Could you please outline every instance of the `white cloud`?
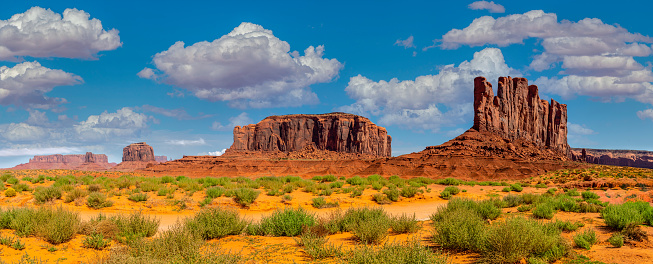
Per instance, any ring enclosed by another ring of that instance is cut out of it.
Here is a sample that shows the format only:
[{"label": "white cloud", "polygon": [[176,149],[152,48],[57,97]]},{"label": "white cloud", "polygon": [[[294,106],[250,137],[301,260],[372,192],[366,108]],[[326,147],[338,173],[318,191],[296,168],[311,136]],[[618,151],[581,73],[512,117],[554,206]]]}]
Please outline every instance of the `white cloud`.
[{"label": "white cloud", "polygon": [[25,62],[18,64],[13,67],[0,66],[0,105],[14,105],[26,108],[36,108],[49,109],[67,101],[62,98],[51,98],[44,95],[51,91],[54,87],[59,86],[75,85],[83,82],[82,78],[76,75],[59,70],[50,69],[42,66],[37,61],[32,62]]},{"label": "white cloud", "polygon": [[226,149],[222,149],[221,151],[209,152],[208,153],[209,155],[214,156],[219,156],[223,155],[226,151]]},{"label": "white cloud", "polygon": [[253,122],[246,112],[244,112],[236,116],[229,118],[229,123],[225,126],[218,122],[217,121],[213,122],[212,126],[212,130],[221,131],[229,131],[233,130],[235,126],[242,126],[250,124]]},{"label": "white cloud", "polygon": [[31,142],[44,140],[48,138],[49,134],[47,130],[41,127],[35,126],[30,125],[25,123],[12,123],[7,125],[1,135],[7,140],[14,142]]},{"label": "white cloud", "polygon": [[137,73],[137,76],[141,77],[139,78],[150,79],[155,79],[156,75],[152,69],[150,68],[144,68],[144,69]]},{"label": "white cloud", "polygon": [[298,106],[306,104],[314,104],[319,101],[316,94],[308,87],[313,84],[328,82],[337,77],[343,65],[335,59],[324,59],[324,46],[308,47],[302,56],[296,51],[290,52],[290,45],[274,36],[271,31],[253,23],[242,23],[231,32],[211,42],[204,41],[185,47],[184,42],[177,42],[167,50],[156,54],[153,60],[156,70],[142,70],[138,75],[144,78],[153,79],[188,90],[199,98],[211,101],[229,101],[229,106],[241,108],[252,107],[256,108],[286,106]]},{"label": "white cloud", "polygon": [[104,30],[100,20],[94,18],[90,20],[90,15],[82,10],[72,9],[64,9],[63,16],[50,10],[39,7],[33,7],[24,13],[16,14],[7,20],[0,20],[0,60],[15,60],[19,57],[27,56],[32,57],[58,57],[92,59],[96,57],[98,52],[116,49],[122,45],[117,29]]},{"label": "white cloud", "polygon": [[576,22],[564,20],[559,22],[556,14],[535,10],[522,14],[516,14],[498,18],[486,16],[475,19],[469,26],[463,29],[452,29],[441,38],[441,48],[457,48],[462,45],[479,46],[490,44],[504,46],[521,43],[527,38],[537,38],[545,51],[535,55],[529,67],[537,72],[561,66],[560,77],[540,77],[534,83],[541,87],[544,92],[557,94],[569,99],[577,95],[597,97],[603,101],[622,101],[626,98],[633,98],[638,101],[653,104],[653,73],[650,66],[646,67],[635,60],[635,56],[643,57],[650,56],[653,52],[649,43],[653,42],[653,38],[637,33],[632,33],[618,25],[609,25],[596,18],[586,18]]},{"label": "white cloud", "polygon": [[189,145],[206,145],[205,139],[201,138],[197,140],[167,140],[166,143],[172,145],[188,146]]},{"label": "white cloud", "polygon": [[147,105],[143,105],[141,108],[146,111],[159,114],[180,120],[190,120],[201,119],[210,117],[210,115],[191,116],[191,115],[186,112],[187,111],[182,108],[174,109],[169,109]]},{"label": "white cloud", "polygon": [[413,42],[415,37],[411,36],[404,40],[399,39],[397,40],[396,41],[394,45],[404,47],[405,49],[410,48],[415,48],[415,46]]},{"label": "white cloud", "polygon": [[72,147],[51,147],[49,148],[10,148],[0,149],[0,157],[23,156],[45,155],[58,154],[77,153],[82,151],[78,148]]},{"label": "white cloud", "polygon": [[653,109],[648,109],[640,111],[637,112],[637,116],[641,119],[651,119],[653,122]]},{"label": "white cloud", "polygon": [[90,115],[87,119],[74,126],[73,129],[79,141],[91,141],[95,142],[100,141],[107,141],[115,138],[116,137],[138,137],[144,130],[148,128],[148,122],[149,118],[144,114],[135,112],[129,108],[125,107],[113,113],[104,112],[99,115]]},{"label": "white cloud", "polygon": [[591,130],[593,129],[588,128],[584,125],[581,125],[573,123],[568,122],[567,125],[569,130],[569,134],[580,135],[588,135],[595,134],[595,131]]},{"label": "white cloud", "polygon": [[420,76],[413,80],[400,81],[395,78],[388,81],[383,80],[376,82],[360,75],[351,78],[349,83],[345,90],[351,98],[355,99],[356,103],[338,108],[342,111],[365,115],[369,114],[379,116],[379,123],[385,125],[399,125],[403,127],[421,130],[425,129],[437,131],[441,126],[449,126],[466,122],[473,114],[471,93],[473,93],[473,79],[478,76],[484,76],[491,81],[496,80],[499,76],[520,75],[517,71],[506,65],[502,52],[495,48],[488,48],[475,53],[472,61],[464,61],[457,66],[449,65],[443,67],[437,75]]},{"label": "white cloud", "polygon": [[489,1],[477,1],[468,5],[468,9],[469,8],[473,10],[487,10],[491,13],[505,13],[505,7],[499,4],[495,4],[493,1],[487,2]]}]

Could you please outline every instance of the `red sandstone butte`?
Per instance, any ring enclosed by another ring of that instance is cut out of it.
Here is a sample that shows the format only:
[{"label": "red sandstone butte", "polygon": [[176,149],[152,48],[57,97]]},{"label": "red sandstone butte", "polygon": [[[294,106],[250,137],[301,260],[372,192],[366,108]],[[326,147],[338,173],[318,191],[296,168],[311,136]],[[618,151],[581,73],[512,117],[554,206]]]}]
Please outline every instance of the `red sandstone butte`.
[{"label": "red sandstone butte", "polygon": [[577,161],[603,165],[624,166],[644,168],[648,168],[653,169],[653,152],[640,150],[617,150],[595,149],[587,149],[573,148],[571,151],[573,160]]},{"label": "red sandstone butte", "polygon": [[152,166],[158,163],[155,158],[153,148],[144,142],[130,144],[123,149],[123,153],[122,162],[113,168],[112,170],[119,171],[133,171],[139,169],[143,169],[149,166]]},{"label": "red sandstone butte", "polygon": [[493,95],[492,85],[483,77],[477,77],[474,81],[474,129],[480,132],[490,132],[511,140],[522,139],[532,142],[537,146],[546,147],[557,150],[569,156],[569,146],[567,142],[567,105],[559,103],[552,99],[550,103],[539,98],[537,85],[528,85],[528,80],[523,78],[499,77],[498,84],[497,97]]},{"label": "red sandstone butte", "polygon": [[385,128],[377,126],[365,117],[343,113],[327,113],[329,114],[308,115],[302,114],[278,116],[270,116],[258,123],[241,127],[237,126],[233,129],[234,137],[234,142],[228,151],[276,151],[287,152],[301,151],[307,149],[326,150],[341,153],[353,153],[378,157],[391,157],[391,139]]},{"label": "red sandstone butte", "polygon": [[90,170],[99,171],[108,169],[116,165],[115,163],[108,163],[108,157],[104,154],[95,154],[88,152],[85,154],[77,154],[65,155],[59,154],[34,156],[28,163],[17,165],[12,169],[60,169],[83,170]]}]

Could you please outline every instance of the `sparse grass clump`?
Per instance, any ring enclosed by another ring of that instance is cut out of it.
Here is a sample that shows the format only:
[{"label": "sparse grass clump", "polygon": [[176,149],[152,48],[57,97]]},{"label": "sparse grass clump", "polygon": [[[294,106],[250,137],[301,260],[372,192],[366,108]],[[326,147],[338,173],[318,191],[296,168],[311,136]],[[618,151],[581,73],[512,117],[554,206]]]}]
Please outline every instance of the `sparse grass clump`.
[{"label": "sparse grass clump", "polygon": [[607,240],[611,245],[617,248],[618,248],[622,247],[624,243],[624,239],[623,235],[619,233],[615,233]]},{"label": "sparse grass clump", "polygon": [[260,227],[264,234],[275,236],[296,236],[300,234],[304,228],[311,227],[316,224],[316,217],[301,207],[297,209],[289,207],[273,212],[272,215],[261,218]]},{"label": "sparse grass clump", "polygon": [[220,186],[216,187],[213,187],[206,189],[206,197],[213,199],[221,196],[224,195],[225,191],[226,190],[222,187],[218,187]]},{"label": "sparse grass clump", "polygon": [[60,199],[62,196],[62,192],[60,188],[55,186],[52,186],[48,187],[41,187],[36,189],[33,194],[34,198],[37,202],[38,203],[43,203],[57,199]]},{"label": "sparse grass clump", "polygon": [[70,241],[77,232],[79,227],[80,221],[78,214],[73,212],[67,211],[61,208],[54,209],[50,208],[41,207],[36,209],[28,208],[23,208],[11,209],[0,213],[2,228],[7,228],[15,230],[16,235],[23,237],[31,235],[41,237],[50,243],[55,244],[59,244],[65,242]]},{"label": "sparse grass clump", "polygon": [[82,241],[84,247],[86,248],[90,248],[98,250],[101,250],[105,248],[110,245],[110,239],[105,239],[105,237],[101,234],[92,234],[88,236]]},{"label": "sparse grass clump", "polygon": [[620,205],[610,205],[601,211],[601,216],[609,227],[619,230],[624,229],[627,225],[632,224],[640,224],[644,223],[644,217],[642,213],[646,212],[650,209],[650,205],[645,202],[627,202]]},{"label": "sparse grass clump", "polygon": [[159,226],[160,220],[156,218],[147,216],[139,212],[137,212],[126,216],[124,215],[118,215],[110,217],[109,220],[115,223],[118,231],[116,235],[118,240],[123,243],[129,243],[134,241],[139,238],[153,236],[157,231]]},{"label": "sparse grass clump", "polygon": [[253,188],[239,188],[234,190],[233,191],[233,200],[240,205],[245,207],[249,207],[258,197],[260,193],[260,191],[252,189]]},{"label": "sparse grass clump", "polygon": [[536,206],[534,210],[532,212],[534,217],[538,218],[551,219],[552,219],[555,213],[555,209],[554,206],[548,203],[544,203]]},{"label": "sparse grass clump", "polygon": [[139,202],[146,201],[148,200],[148,196],[146,193],[142,193],[138,192],[140,193],[134,193],[129,196],[128,197],[127,199],[134,202]]},{"label": "sparse grass clump", "polygon": [[238,235],[244,230],[248,223],[248,222],[241,218],[238,212],[239,211],[219,208],[210,208],[206,209],[203,209],[193,217],[185,220],[185,227],[193,234],[205,240],[220,238],[230,235]]},{"label": "sparse grass clump", "polygon": [[303,246],[305,253],[310,256],[314,260],[327,258],[332,257],[342,256],[343,252],[341,248],[343,246],[336,246],[328,244],[328,237],[318,234],[314,232],[306,232],[301,235],[299,239],[295,239],[299,246]]},{"label": "sparse grass clump", "polygon": [[73,189],[72,191],[68,193],[64,199],[65,204],[66,203],[69,203],[76,200],[87,196],[88,194],[85,190],[79,189]]},{"label": "sparse grass clump", "polygon": [[111,207],[113,204],[113,202],[109,201],[105,195],[99,192],[93,192],[88,195],[86,205],[91,208],[96,209],[100,209],[106,207]]},{"label": "sparse grass clump", "polygon": [[593,244],[594,245],[597,241],[597,238],[594,229],[589,228],[573,237],[574,242],[577,247],[582,248],[589,250]]},{"label": "sparse grass clump", "polygon": [[398,233],[413,233],[420,229],[421,227],[416,219],[415,214],[411,216],[405,213],[401,215],[390,218],[390,226],[393,232]]},{"label": "sparse grass clump", "polygon": [[376,248],[371,246],[366,246],[350,251],[348,255],[345,258],[348,263],[355,264],[384,263],[425,263],[442,264],[449,263],[447,257],[441,254],[435,252],[423,245],[417,240],[411,240],[404,243],[388,243]]},{"label": "sparse grass clump", "polygon": [[458,251],[463,251],[467,250],[478,251],[483,247],[484,236],[485,220],[473,209],[466,207],[462,207],[448,208],[448,207],[439,211],[430,217],[433,222],[434,230],[432,238],[433,242],[447,249]]}]

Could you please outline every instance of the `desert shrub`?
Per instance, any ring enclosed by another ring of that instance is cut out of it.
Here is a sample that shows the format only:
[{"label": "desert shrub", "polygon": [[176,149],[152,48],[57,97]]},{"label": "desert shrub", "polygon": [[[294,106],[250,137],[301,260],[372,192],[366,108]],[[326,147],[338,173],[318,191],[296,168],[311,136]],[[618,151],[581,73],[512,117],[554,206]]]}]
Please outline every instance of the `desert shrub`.
[{"label": "desert shrub", "polygon": [[368,219],[365,221],[361,221],[356,225],[351,228],[352,233],[356,239],[365,244],[379,244],[386,238],[388,234],[388,230],[390,227],[390,222],[386,215],[385,217],[376,217]]},{"label": "desert shrub", "polygon": [[399,198],[400,194],[399,190],[395,188],[391,189],[387,189],[382,192],[387,196],[390,201],[397,202]]},{"label": "desert shrub", "polygon": [[33,194],[34,198],[37,202],[38,203],[42,203],[59,199],[62,197],[62,192],[60,188],[55,186],[52,186],[48,187],[42,187],[36,188],[36,189]]},{"label": "desert shrub", "polygon": [[555,195],[556,191],[557,193],[557,188],[551,188],[547,190],[546,194],[551,195]]},{"label": "desert shrub", "polygon": [[430,218],[435,221],[445,216],[449,210],[455,210],[459,208],[466,208],[472,210],[484,219],[488,219],[493,220],[497,218],[501,214],[501,210],[490,200],[484,200],[479,202],[468,199],[456,198],[451,199],[445,207],[441,208],[435,213]]},{"label": "desert shrub", "polygon": [[353,190],[352,190],[350,194],[350,197],[353,198],[361,196],[363,193],[363,189],[361,188],[357,188]]},{"label": "desert shrub", "polygon": [[167,196],[167,195],[172,193],[173,191],[167,188],[160,188],[157,192],[157,196]]},{"label": "desert shrub", "polygon": [[601,211],[601,216],[609,227],[620,230],[624,229],[627,225],[632,223],[636,224],[640,224],[644,222],[644,218],[641,212],[647,210],[646,206],[651,206],[644,202],[627,202],[620,205],[610,205]]},{"label": "desert shrub", "polygon": [[549,187],[545,184],[543,183],[539,183],[535,185],[535,188],[546,188]]},{"label": "desert shrub", "polygon": [[584,224],[580,222],[561,221],[557,220],[556,221],[550,222],[549,225],[561,231],[566,232],[574,231],[583,226],[584,226]]},{"label": "desert shrub", "polygon": [[162,177],[161,178],[161,183],[165,184],[168,183],[173,183],[171,182],[176,181],[174,180],[176,179],[171,176],[164,176]]},{"label": "desert shrub", "polygon": [[597,238],[594,229],[589,228],[584,231],[575,235],[573,238],[573,240],[576,246],[580,248],[584,248],[588,250],[592,247],[591,246],[597,242]]},{"label": "desert shrub", "polygon": [[76,200],[76,199],[85,197],[89,194],[84,190],[80,189],[73,189],[72,191],[68,193],[64,199],[65,204],[66,203],[69,203]]},{"label": "desert shrub", "polygon": [[337,177],[333,175],[326,175],[322,177],[322,182],[333,182],[337,180]]},{"label": "desert shrub", "polygon": [[485,221],[475,210],[468,207],[459,206],[439,210],[437,213],[430,217],[433,221],[434,231],[432,234],[432,241],[444,248],[459,251],[471,250],[476,251],[481,249],[484,238]]},{"label": "desert shrub", "polygon": [[558,230],[538,222],[521,217],[512,217],[503,221],[497,222],[489,226],[486,230],[486,239],[481,252],[484,261],[490,263],[514,263],[518,262],[522,259],[528,259],[531,257],[536,257],[544,260],[550,262],[567,255],[568,249]]},{"label": "desert shrub", "polygon": [[460,193],[460,189],[458,187],[454,186],[448,186],[446,187],[445,187],[444,191],[447,191],[453,195],[455,195],[459,193]]},{"label": "desert shrub", "polygon": [[375,193],[377,194],[372,195],[372,199],[378,204],[389,204],[393,202],[384,194],[380,193]]},{"label": "desert shrub", "polygon": [[512,184],[511,183],[510,188],[512,191],[521,192],[523,191],[523,187],[518,183],[514,183],[516,184]]},{"label": "desert shrub", "polygon": [[344,186],[345,182],[341,181],[335,181],[337,182],[333,182],[329,184],[329,187],[332,188],[336,189],[338,188],[342,188]]},{"label": "desert shrub", "polygon": [[6,189],[4,193],[6,197],[15,197],[17,194],[16,190],[10,187]]},{"label": "desert shrub", "polygon": [[239,188],[234,190],[233,191],[233,200],[240,205],[248,207],[250,205],[255,201],[260,193],[261,192],[250,188]]},{"label": "desert shrub", "polygon": [[629,239],[641,242],[647,240],[648,240],[648,233],[641,228],[642,227],[635,223],[628,223],[620,232],[620,234]]},{"label": "desert shrub", "polygon": [[105,207],[109,207],[113,205],[113,202],[109,201],[105,195],[99,192],[93,192],[88,195],[86,205],[91,208],[96,209],[100,209]]},{"label": "desert shrub", "polygon": [[405,213],[399,216],[395,216],[390,218],[390,227],[394,233],[413,233],[420,229],[421,227],[416,219],[415,214],[411,216]]},{"label": "desert shrub", "polygon": [[537,218],[552,219],[555,213],[555,209],[553,205],[548,203],[544,203],[536,206],[532,213],[533,213],[533,216]]},{"label": "desert shrub", "polygon": [[216,186],[218,187],[213,187],[206,189],[206,197],[213,199],[221,196],[225,193],[225,189],[222,187]]},{"label": "desert shrub", "polygon": [[580,208],[576,200],[573,198],[569,196],[565,195],[560,195],[553,201],[555,208],[555,209],[567,212],[577,212],[581,209]]},{"label": "desert shrub", "polygon": [[260,224],[263,231],[267,234],[274,236],[296,236],[300,234],[305,227],[310,227],[316,225],[316,219],[314,215],[301,208],[296,209],[288,207],[274,212],[269,216],[262,218]]},{"label": "desert shrub", "polygon": [[316,197],[311,200],[312,204],[313,207],[318,209],[327,208],[337,207],[339,206],[338,202],[328,202],[323,198],[325,197]]},{"label": "desert shrub", "polygon": [[508,192],[512,191],[512,188],[510,187],[505,187],[500,191],[504,192]]},{"label": "desert shrub", "polygon": [[127,199],[134,202],[138,202],[147,201],[148,199],[148,195],[144,193],[140,193],[134,193],[129,196],[128,197]]},{"label": "desert shrub", "polygon": [[87,190],[89,193],[94,192],[98,192],[102,190],[102,186],[98,184],[92,184],[87,186]]},{"label": "desert shrub", "polygon": [[331,196],[333,194],[333,190],[329,189],[331,188],[326,188],[328,189],[321,190],[318,195],[323,196]]},{"label": "desert shrub", "polygon": [[538,195],[530,193],[525,193],[521,195],[521,199],[522,198],[524,204],[531,204],[539,202],[540,198],[540,195]]},{"label": "desert shrub", "polygon": [[210,208],[206,209],[203,209],[193,217],[185,220],[185,228],[189,229],[194,234],[206,240],[224,237],[230,235],[238,235],[244,230],[248,223],[240,217],[238,211],[218,208]]},{"label": "desert shrub", "polygon": [[27,208],[12,209],[3,213],[3,225],[11,229],[15,230],[16,235],[21,236],[28,236],[32,235],[40,237],[53,244],[59,244],[65,242],[70,241],[77,232],[79,227],[80,222],[78,214],[73,212],[67,211],[61,208],[48,208],[43,207],[35,209]]},{"label": "desert shrub", "polygon": [[299,239],[296,239],[298,245],[304,247],[304,252],[308,255],[314,260],[327,258],[332,257],[341,256],[343,253],[341,247],[343,246],[338,247],[333,245],[327,244],[329,239],[325,236],[320,235],[313,232],[306,232],[301,235]]},{"label": "desert shrub", "polygon": [[600,197],[599,195],[593,192],[589,191],[585,191],[581,193],[583,199],[587,200],[590,199],[599,199]]},{"label": "desert shrub", "polygon": [[293,197],[290,195],[288,194],[286,194],[282,196],[282,200],[283,202],[287,202],[292,201]]},{"label": "desert shrub", "polygon": [[578,202],[579,209],[578,207],[578,212],[583,213],[595,213],[600,212],[602,211],[604,207],[600,205],[590,203],[586,202],[580,202],[579,204]]},{"label": "desert shrub", "polygon": [[624,236],[619,233],[614,233],[607,241],[613,246],[619,248],[623,246],[624,242]]},{"label": "desert shrub", "polygon": [[517,207],[517,210],[520,212],[525,212],[530,211],[533,207],[533,205],[531,204],[527,205],[522,205]]},{"label": "desert shrub", "polygon": [[503,197],[503,201],[505,202],[507,208],[508,207],[514,207],[518,206],[524,202],[523,199],[523,197],[518,195],[513,195],[509,194],[509,195]]},{"label": "desert shrub", "polygon": [[650,208],[646,210],[642,213],[642,217],[644,218],[644,222],[650,226],[653,226],[653,207]]},{"label": "desert shrub", "polygon": [[110,217],[109,220],[115,223],[118,231],[116,239],[123,243],[130,243],[140,238],[153,236],[157,231],[159,226],[160,220],[154,217],[146,216],[139,212],[135,212],[128,215],[118,215]]},{"label": "desert shrub", "polygon": [[565,191],[565,194],[569,196],[576,197],[574,196],[579,196],[581,195],[576,188],[572,189],[569,189]]},{"label": "desert shrub", "polygon": [[350,251],[346,258],[347,263],[354,264],[363,264],[376,263],[380,264],[391,263],[423,263],[444,264],[449,262],[447,257],[433,251],[426,246],[422,245],[419,240],[411,240],[404,243],[387,243],[379,247],[367,246]]},{"label": "desert shrub", "polygon": [[408,186],[401,189],[401,196],[408,198],[414,197],[417,194],[418,190],[417,188],[410,186]]},{"label": "desert shrub", "polygon": [[14,185],[15,184],[19,182],[20,181],[16,178],[14,177],[10,177],[12,178],[9,178],[5,181],[6,183]]},{"label": "desert shrub", "polygon": [[12,186],[16,191],[21,192],[25,191],[29,191],[31,190],[29,186],[27,184],[23,183],[17,183],[19,184],[15,184]]},{"label": "desert shrub", "polygon": [[347,183],[351,185],[357,185],[355,186],[363,185],[367,184],[367,180],[359,176],[355,176],[346,180]]},{"label": "desert shrub", "polygon": [[98,250],[101,250],[107,247],[110,243],[110,239],[105,239],[103,235],[101,234],[94,234],[87,236],[82,242],[83,246],[86,248],[90,248]]},{"label": "desert shrub", "polygon": [[454,178],[446,178],[444,179],[436,180],[435,182],[436,184],[445,185],[458,185],[462,184],[462,181]]},{"label": "desert shrub", "polygon": [[439,197],[446,200],[452,199],[450,198],[453,196],[450,192],[445,190],[445,191],[440,192],[440,193]]}]

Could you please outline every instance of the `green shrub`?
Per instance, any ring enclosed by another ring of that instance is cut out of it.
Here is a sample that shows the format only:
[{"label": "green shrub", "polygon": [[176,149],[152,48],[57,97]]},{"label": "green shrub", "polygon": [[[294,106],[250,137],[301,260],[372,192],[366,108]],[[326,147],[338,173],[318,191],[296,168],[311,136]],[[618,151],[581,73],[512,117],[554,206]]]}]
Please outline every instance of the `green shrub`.
[{"label": "green shrub", "polygon": [[411,186],[407,186],[407,187],[402,188],[400,195],[407,198],[409,198],[413,197],[417,194],[418,190],[417,188]]},{"label": "green shrub", "polygon": [[92,184],[87,186],[87,190],[89,193],[94,192],[98,192],[102,190],[102,186],[98,184]]},{"label": "green shrub", "polygon": [[597,242],[597,238],[594,229],[589,228],[573,237],[574,243],[575,243],[577,247],[584,248],[588,250],[592,247],[591,246]]},{"label": "green shrub", "polygon": [[241,188],[233,190],[233,200],[237,203],[242,206],[248,207],[250,205],[256,200],[260,193],[260,191],[249,188]]},{"label": "green shrub", "polygon": [[19,180],[17,178],[13,177],[9,178],[8,178],[5,182],[9,184],[13,185],[19,182]]},{"label": "green shrub", "polygon": [[361,221],[351,229],[354,237],[361,242],[365,244],[378,244],[382,242],[387,237],[390,226],[390,222],[386,215],[386,217],[375,217],[368,219],[365,221]]},{"label": "green shrub", "polygon": [[484,238],[485,220],[474,210],[470,208],[459,206],[440,210],[435,214],[430,217],[433,221],[434,231],[432,234],[432,241],[446,249],[461,251],[469,250],[476,251],[481,249]]},{"label": "green shrub", "polygon": [[244,230],[248,223],[240,217],[238,211],[218,208],[210,208],[206,209],[203,209],[193,217],[185,220],[185,228],[189,229],[194,234],[205,240],[220,238],[230,235],[238,235]]},{"label": "green shrub", "polygon": [[372,194],[372,199],[378,204],[388,204],[392,203],[386,195],[381,193],[377,193],[373,195]]},{"label": "green shrub", "polygon": [[518,183],[517,183],[510,185],[510,188],[512,191],[521,192],[523,191],[523,187]]},{"label": "green shrub", "polygon": [[169,176],[163,176],[161,179],[161,183],[165,184],[167,183],[171,183],[176,180],[173,177]]},{"label": "green shrub", "polygon": [[33,235],[40,237],[53,244],[58,244],[69,241],[78,231],[80,221],[77,213],[67,211],[61,208],[56,209],[42,207],[37,209],[25,208],[11,209],[3,213],[2,220],[3,227],[15,230],[16,235],[24,237]]},{"label": "green shrub", "polygon": [[524,193],[526,194],[522,194],[521,197],[523,201],[524,204],[531,204],[539,202],[542,196],[530,193]]},{"label": "green shrub", "polygon": [[548,223],[555,228],[561,231],[565,232],[569,232],[574,231],[583,226],[584,226],[584,224],[580,222],[561,221],[558,220]]},{"label": "green shrub", "polygon": [[144,237],[150,237],[157,233],[160,222],[160,220],[154,217],[146,216],[139,212],[135,212],[128,215],[114,215],[108,219],[116,225],[118,232],[116,237],[120,242],[129,244],[138,239]]},{"label": "green shrub", "polygon": [[314,260],[340,256],[343,254],[341,247],[337,247],[333,245],[327,244],[328,240],[325,236],[320,235],[313,232],[307,232],[303,233],[297,241],[296,239],[298,245],[304,247],[304,252],[308,255]]},{"label": "green shrub", "polygon": [[624,242],[624,236],[619,233],[615,233],[607,240],[611,245],[617,248],[619,248],[623,246]]},{"label": "green shrub", "polygon": [[157,196],[167,196],[168,194],[172,194],[173,191],[167,188],[160,188],[157,192]]},{"label": "green shrub", "polygon": [[316,223],[316,219],[314,215],[308,212],[301,207],[296,209],[287,207],[282,210],[277,210],[269,216],[262,218],[260,224],[261,228],[266,234],[274,236],[296,236],[300,234],[304,228],[314,226]]},{"label": "green shrub", "polygon": [[64,199],[65,204],[66,203],[69,203],[76,200],[76,199],[85,197],[89,194],[84,190],[80,189],[73,189],[72,191],[68,193]]},{"label": "green shrub", "polygon": [[350,193],[350,197],[353,198],[361,196],[363,193],[363,189],[361,188],[357,188],[351,191],[353,192]]},{"label": "green shrub", "polygon": [[642,213],[642,217],[644,218],[644,222],[650,226],[653,226],[653,206]]},{"label": "green shrub", "polygon": [[62,192],[60,188],[55,186],[52,186],[48,187],[42,187],[36,188],[36,189],[33,194],[34,198],[37,202],[38,203],[43,203],[59,199],[62,197]]},{"label": "green shrub", "polygon": [[536,206],[532,213],[534,217],[539,218],[552,219],[555,213],[555,209],[554,206],[548,203],[544,203]]},{"label": "green shrub", "polygon": [[11,245],[11,249],[12,248],[16,250],[21,250],[25,249],[25,243],[22,243],[20,239],[16,239]]},{"label": "green shrub", "polygon": [[441,264],[450,263],[447,257],[433,251],[428,247],[421,244],[420,241],[415,239],[415,240],[406,241],[405,243],[387,243],[379,247],[368,246],[364,246],[351,251],[347,258],[347,263],[356,264],[365,264],[376,263],[380,264],[391,263],[426,263]]},{"label": "green shrub", "polygon": [[525,212],[530,211],[533,207],[533,205],[522,205],[518,207],[517,206],[517,210],[520,212]]},{"label": "green shrub", "polygon": [[512,191],[512,188],[510,187],[504,187],[502,190],[502,192],[508,192]]},{"label": "green shrub", "polygon": [[341,181],[335,181],[337,182],[333,182],[329,184],[329,187],[334,189],[341,188],[344,186],[345,182]]},{"label": "green shrub", "polygon": [[536,188],[545,188],[549,187],[547,185],[543,183],[538,183],[540,184],[536,184],[535,187]]},{"label": "green shrub", "polygon": [[499,221],[489,226],[486,230],[486,239],[481,252],[483,260],[489,263],[514,263],[518,262],[522,259],[528,259],[531,257],[541,258],[547,262],[552,262],[566,255],[568,250],[563,238],[560,236],[560,232],[556,229],[540,223],[534,220],[530,220],[522,217],[512,217],[503,221]]},{"label": "green shrub", "polygon": [[106,207],[111,207],[113,204],[113,202],[109,201],[105,195],[99,192],[93,192],[88,195],[86,205],[91,208],[96,209],[100,209]]},{"label": "green shrub", "polygon": [[4,193],[6,197],[15,197],[17,194],[16,190],[10,187],[6,189]]},{"label": "green shrub", "polygon": [[357,185],[355,186],[363,185],[367,184],[367,180],[359,176],[354,176],[354,177],[347,179],[346,182],[351,185]]},{"label": "green shrub", "polygon": [[395,216],[390,219],[390,226],[393,232],[398,233],[413,233],[420,229],[421,227],[416,219],[415,214],[411,216],[407,214],[403,213],[403,214],[399,216]]},{"label": "green shrub", "polygon": [[398,189],[394,188],[395,189],[387,189],[382,192],[387,196],[390,201],[397,202],[399,199],[400,193]]},{"label": "green shrub", "polygon": [[452,195],[450,192],[445,190],[445,191],[440,192],[439,198],[440,196],[443,199],[447,200],[451,199]]},{"label": "green shrub", "polygon": [[576,196],[581,196],[580,192],[575,188],[573,189],[569,189],[565,191],[565,194],[569,196],[575,197]]},{"label": "green shrub", "polygon": [[632,223],[636,224],[640,224],[644,222],[644,218],[641,212],[647,210],[646,205],[647,207],[648,203],[638,202],[627,202],[620,205],[610,205],[601,211],[601,216],[609,227],[614,228],[620,230],[625,228],[628,224]]},{"label": "green shrub", "polygon": [[221,196],[225,193],[225,189],[223,187],[219,187],[213,187],[206,189],[206,197],[213,199]]},{"label": "green shrub", "polygon": [[432,221],[436,221],[446,215],[448,211],[453,210],[460,208],[466,208],[472,210],[484,219],[488,219],[493,220],[497,218],[501,214],[501,210],[496,206],[492,200],[484,200],[479,202],[468,199],[454,198],[449,201],[446,207],[441,208],[435,213],[431,217]]},{"label": "green shrub", "polygon": [[90,248],[98,250],[101,250],[107,247],[110,243],[110,239],[105,239],[103,235],[101,234],[92,234],[88,236],[82,241],[84,247],[86,248]]},{"label": "green shrub", "polygon": [[436,180],[435,184],[446,185],[458,185],[462,184],[462,181],[454,178],[446,178],[444,179]]},{"label": "green shrub", "polygon": [[585,191],[581,193],[582,197],[586,200],[591,199],[599,199],[600,197],[599,195],[593,192],[589,191]]},{"label": "green shrub", "polygon": [[510,195],[504,196],[502,200],[505,202],[507,208],[508,207],[514,207],[518,206],[523,203],[524,203],[523,197],[518,195],[514,195],[508,194]]},{"label": "green shrub", "polygon": [[129,196],[128,195],[128,200],[135,202],[140,202],[149,200],[148,199],[148,195],[144,193],[134,193]]},{"label": "green shrub", "polygon": [[29,191],[31,190],[29,186],[27,184],[23,183],[17,183],[19,184],[15,184],[12,186],[16,191],[21,192],[25,191]]}]

